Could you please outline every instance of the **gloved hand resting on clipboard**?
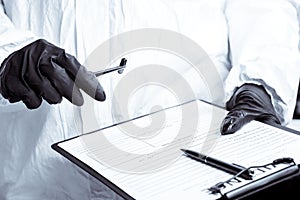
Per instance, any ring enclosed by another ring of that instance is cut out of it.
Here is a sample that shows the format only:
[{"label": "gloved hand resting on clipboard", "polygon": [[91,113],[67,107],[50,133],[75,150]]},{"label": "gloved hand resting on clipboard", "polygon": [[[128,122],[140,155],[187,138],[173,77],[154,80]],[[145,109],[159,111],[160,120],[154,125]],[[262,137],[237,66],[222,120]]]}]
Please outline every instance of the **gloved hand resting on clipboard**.
[{"label": "gloved hand resting on clipboard", "polygon": [[263,87],[263,86],[252,84],[244,84],[236,90],[230,99],[226,104],[226,108],[229,112],[223,121],[220,130],[222,135],[231,134],[238,130],[244,125],[252,120],[255,120],[269,124],[280,124],[280,121],[277,116],[271,101],[271,98]]}]

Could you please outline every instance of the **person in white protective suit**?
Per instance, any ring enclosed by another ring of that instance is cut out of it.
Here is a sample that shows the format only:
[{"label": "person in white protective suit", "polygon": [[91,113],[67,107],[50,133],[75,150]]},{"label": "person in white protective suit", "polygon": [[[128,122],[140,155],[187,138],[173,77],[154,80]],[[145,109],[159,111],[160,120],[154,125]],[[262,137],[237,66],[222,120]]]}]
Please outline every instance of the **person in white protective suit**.
[{"label": "person in white protective suit", "polygon": [[[78,113],[74,106],[83,105],[81,89],[97,100],[101,101],[100,120],[101,128],[114,122],[111,102],[114,78],[103,79],[100,84],[89,70],[81,66],[94,49],[107,39],[122,32],[142,28],[161,28],[176,31],[192,39],[205,50],[217,68],[225,84],[226,98],[219,103],[227,102],[228,115],[224,120],[220,130],[222,134],[232,133],[251,120],[255,119],[269,123],[286,124],[291,120],[296,101],[297,87],[299,79],[298,67],[300,63],[298,50],[299,36],[299,22],[297,16],[297,3],[285,0],[219,0],[215,1],[207,0],[152,0],[120,0],[106,1],[96,0],[86,1],[68,0],[64,1],[56,0],[2,0],[0,6],[0,92],[2,96],[0,100],[0,199],[10,200],[57,199],[115,199],[119,198],[116,194],[51,150],[51,144],[78,135],[74,118]],[[158,103],[165,107],[171,105],[167,98],[152,100],[153,94],[146,92],[139,96],[128,110],[132,113],[131,117],[148,112],[147,108]],[[79,70],[83,74],[73,90],[75,76]],[[201,99],[201,85],[194,84],[194,89]],[[96,91],[89,91],[90,86],[97,87]],[[128,69],[132,59],[128,61]],[[177,67],[176,63],[169,64]]]}]

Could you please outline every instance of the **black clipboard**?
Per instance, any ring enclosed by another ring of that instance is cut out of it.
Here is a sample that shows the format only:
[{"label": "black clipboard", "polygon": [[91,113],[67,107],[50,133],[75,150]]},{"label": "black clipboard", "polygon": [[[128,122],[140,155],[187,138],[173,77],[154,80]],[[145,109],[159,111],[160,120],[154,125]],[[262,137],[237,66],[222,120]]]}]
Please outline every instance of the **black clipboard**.
[{"label": "black clipboard", "polygon": [[[92,168],[80,160],[75,157],[71,154],[58,146],[58,145],[60,142],[56,143],[51,145],[52,149],[53,149],[69,160],[82,169],[89,174],[94,177],[101,182],[111,189],[116,193],[123,198],[127,200],[134,200],[134,198],[132,197],[116,185],[109,180],[107,179]],[[74,138],[67,139],[70,140],[75,138],[77,137],[72,137]]]},{"label": "black clipboard", "polygon": [[[100,181],[115,192],[116,193],[123,198],[127,200],[134,200],[134,198],[128,194],[123,190],[106,178],[100,174],[88,165],[83,162],[59,146],[60,143],[80,137],[82,135],[79,135],[53,144],[52,143],[51,148],[69,160],[95,178]],[[148,116],[157,112],[160,112],[160,110],[151,113],[139,116],[129,120],[114,124],[103,128],[96,131],[107,129],[130,121],[131,121],[144,117]],[[178,105],[173,106],[163,109],[164,110],[171,109],[175,107],[190,103],[194,101],[198,101],[197,98],[196,100],[192,100]],[[199,100],[209,104],[214,105],[206,101],[201,100]],[[219,106],[217,106],[223,109],[225,109]]]},{"label": "black clipboard", "polygon": [[[58,146],[59,143],[64,142],[78,137],[80,136],[77,136],[72,138],[50,145],[52,146],[50,147],[72,162],[91,175],[96,178],[107,186],[109,187],[122,197],[126,199],[134,199],[131,197],[121,189],[100,174],[96,172],[96,171],[86,164],[82,162],[71,154]],[[122,58],[120,62],[119,66],[95,72],[94,73],[96,77],[115,71],[119,70],[118,71],[119,74],[123,73],[124,70],[126,66],[127,60],[126,58]],[[110,127],[105,127],[108,128]]]},{"label": "black clipboard", "polygon": [[[238,174],[225,181],[220,182],[207,189],[213,194],[219,193],[222,197],[218,200],[244,199],[242,200],[255,199],[274,199],[291,197],[295,198],[300,196],[300,192],[297,191],[297,189],[300,185],[300,166],[296,164],[292,158],[282,158],[274,160],[273,162],[264,165],[258,166],[253,166],[244,170],[249,172],[251,170],[254,178],[251,181],[245,180],[242,178],[238,177]],[[258,173],[258,176],[254,176]]]},{"label": "black clipboard", "polygon": [[[60,143],[80,137],[81,135],[75,137],[52,144],[51,147],[53,149],[73,163],[100,181],[111,189],[124,199],[128,199],[130,200],[134,199],[134,198],[112,182],[103,176],[88,165],[83,162],[59,146]],[[273,188],[277,188],[278,190],[278,186],[285,188],[281,185],[284,185],[291,183],[291,179],[296,180],[297,183],[300,183],[300,175],[299,173],[297,174],[293,174],[293,176],[289,176],[275,184],[269,185],[269,186],[262,189],[258,190],[250,195],[245,195],[242,197],[237,199],[245,199],[246,200],[255,198],[256,199],[260,199],[260,197],[264,197],[262,199],[269,195],[273,192]],[[275,127],[295,134],[300,135],[300,132],[290,128],[278,125],[275,125]],[[123,123],[144,117],[152,114],[154,113],[148,113],[150,114],[143,115],[130,120],[121,122],[122,123],[114,124],[112,125],[98,130],[102,130],[116,126]],[[225,109],[223,108],[206,101],[200,100],[201,101],[220,108]],[[179,106],[184,104],[180,104],[164,109],[164,110]],[[188,102],[184,103],[185,104],[189,103],[193,101],[197,101],[198,100],[193,100]],[[223,196],[220,200],[224,200]],[[232,199],[236,199],[234,196],[234,198],[229,198]],[[299,187],[300,189],[300,184]],[[268,187],[271,186],[273,187]]]}]

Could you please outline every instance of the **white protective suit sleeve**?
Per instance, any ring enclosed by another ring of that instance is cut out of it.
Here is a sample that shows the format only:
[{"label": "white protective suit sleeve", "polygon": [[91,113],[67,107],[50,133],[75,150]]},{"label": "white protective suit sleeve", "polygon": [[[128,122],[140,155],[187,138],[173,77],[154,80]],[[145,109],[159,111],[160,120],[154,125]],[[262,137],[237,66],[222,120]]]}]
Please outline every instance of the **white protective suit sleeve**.
[{"label": "white protective suit sleeve", "polygon": [[[69,102],[64,101],[59,105],[50,105],[44,102],[42,103],[41,107],[35,110],[28,110],[22,102],[12,104],[2,97],[0,99],[0,170],[0,199],[11,200],[29,200],[52,199],[80,199],[84,200],[99,199],[116,199],[120,198],[116,194],[63,157],[51,149],[51,144],[76,135],[76,131],[72,122],[72,115],[71,110],[72,106]],[[5,8],[0,0],[0,64],[10,54],[15,51],[36,40],[38,38],[32,33],[23,29],[16,28],[8,17],[5,12]]]},{"label": "white protective suit sleeve", "polygon": [[[1,23],[0,30],[0,63],[2,63],[5,58],[13,52],[23,47],[37,39],[31,32],[22,30],[22,31],[15,28],[5,13],[5,10],[2,3],[0,3],[0,25]],[[0,109],[24,109],[24,105],[22,103],[18,103],[8,107],[8,101],[3,98],[0,93],[0,105],[6,105],[6,107]]]},{"label": "white protective suit sleeve", "polygon": [[253,83],[263,85],[271,96],[274,107],[282,123],[285,124],[291,120],[296,102],[297,88],[299,81],[299,66],[300,64],[298,46],[299,40],[299,25],[297,17],[297,11],[291,2],[285,0],[227,0],[226,14],[228,22],[229,36],[232,68],[226,81],[226,100],[229,100],[235,89],[245,83]]}]

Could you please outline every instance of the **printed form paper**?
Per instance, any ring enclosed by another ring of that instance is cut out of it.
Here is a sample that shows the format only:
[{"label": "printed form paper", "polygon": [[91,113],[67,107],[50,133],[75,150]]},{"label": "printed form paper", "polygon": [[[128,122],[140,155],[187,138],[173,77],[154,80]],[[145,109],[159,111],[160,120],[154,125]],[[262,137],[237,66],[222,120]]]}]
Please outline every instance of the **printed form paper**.
[{"label": "printed form paper", "polygon": [[[81,136],[58,144],[62,148],[109,180],[135,199],[215,199],[220,196],[209,194],[207,189],[219,182],[227,180],[233,175],[224,172],[191,159],[183,155],[180,149],[184,148],[194,150],[229,163],[235,163],[247,167],[269,163],[278,158],[285,157],[293,157],[296,163],[300,163],[300,153],[296,150],[300,145],[300,137],[293,133],[254,121],[246,125],[240,130],[234,134],[222,136],[219,131],[220,124],[226,113],[224,110],[201,101],[194,101],[183,105],[159,112],[134,120],[132,124],[117,125],[110,128]],[[183,112],[190,111],[199,115],[195,123],[195,119],[189,120]],[[162,117],[165,123],[150,124]],[[139,128],[133,129],[134,124]]]}]

